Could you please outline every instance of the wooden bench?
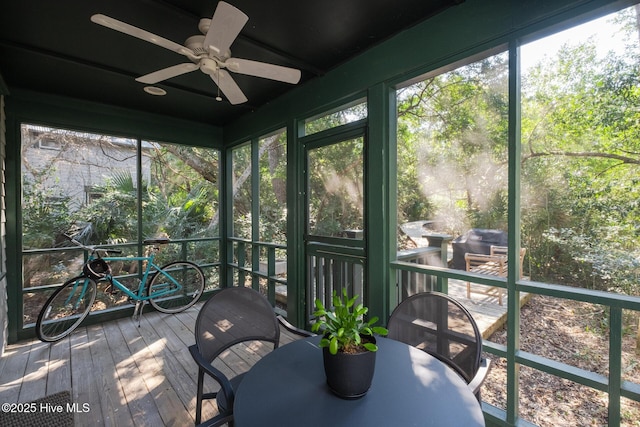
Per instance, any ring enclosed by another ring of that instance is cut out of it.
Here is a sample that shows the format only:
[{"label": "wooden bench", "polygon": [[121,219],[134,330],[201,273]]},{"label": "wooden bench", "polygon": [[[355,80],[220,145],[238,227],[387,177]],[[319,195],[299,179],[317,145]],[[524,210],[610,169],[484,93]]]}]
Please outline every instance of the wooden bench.
[{"label": "wooden bench", "polygon": [[[485,254],[465,253],[466,271],[470,272],[501,277],[507,277],[507,247],[501,246],[496,246],[492,245],[490,248],[490,255]],[[470,282],[467,282],[467,298],[471,299],[471,292],[482,293],[488,295],[495,295],[498,297],[499,305],[502,305],[502,298],[504,291],[502,288],[491,286],[489,287],[483,286],[482,290],[472,290]],[[520,277],[522,277],[522,263],[526,252],[526,248],[520,248]]]}]

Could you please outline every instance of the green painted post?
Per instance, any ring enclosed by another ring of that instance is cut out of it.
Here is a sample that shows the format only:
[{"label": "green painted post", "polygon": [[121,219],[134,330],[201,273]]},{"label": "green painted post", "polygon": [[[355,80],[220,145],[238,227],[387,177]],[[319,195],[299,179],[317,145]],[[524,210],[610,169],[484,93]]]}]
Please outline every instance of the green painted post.
[{"label": "green painted post", "polygon": [[21,231],[22,227],[21,204],[21,151],[20,124],[17,118],[9,109],[10,101],[7,97],[6,134],[6,168],[5,172],[6,182],[6,242],[7,246],[6,255],[6,272],[8,308],[8,332],[7,339],[9,343],[15,342],[21,338],[20,333],[23,327],[22,272],[21,258],[20,254],[23,246]]},{"label": "green painted post", "polygon": [[228,239],[233,235],[233,148],[228,148],[224,150],[224,164],[223,175],[224,179],[222,187],[221,204],[221,211],[222,215],[220,221],[221,227],[221,234],[223,241],[223,246],[225,249],[221,254],[221,287],[229,287],[233,286],[233,270],[230,264],[234,257],[234,242]]},{"label": "green painted post", "polygon": [[507,410],[507,424],[514,425],[519,414],[519,366],[516,361],[516,354],[520,346],[520,315],[519,294],[515,286],[515,279],[519,273],[519,258],[520,236],[520,159],[521,151],[520,146],[521,132],[520,87],[520,51],[518,42],[512,42],[509,47],[509,98],[508,161],[509,165],[508,180],[508,255],[507,290],[508,297],[507,310]]},{"label": "green painted post", "polygon": [[609,329],[609,377],[608,392],[609,396],[608,409],[608,427],[616,427],[620,426],[621,418],[620,414],[621,406],[620,397],[621,399],[621,386],[622,380],[621,376],[622,368],[622,329],[623,325],[622,316],[622,309],[618,307],[610,307]]},{"label": "green painted post", "polygon": [[[252,242],[260,242],[260,181],[259,148],[259,140],[255,137],[251,142],[251,231],[251,238]],[[261,250],[260,245],[251,244],[251,269],[252,273],[251,277],[252,287],[254,290],[259,291],[260,286],[260,278],[256,273],[259,269],[260,254]]]},{"label": "green painted post", "polygon": [[381,319],[388,319],[389,313],[390,288],[395,295],[395,275],[392,280],[389,264],[392,256],[395,257],[395,225],[397,224],[395,208],[395,186],[396,176],[395,147],[390,146],[395,143],[395,135],[391,135],[392,125],[391,110],[395,119],[395,92],[383,83],[371,88],[368,93],[368,128],[365,153],[366,217],[365,237],[366,241],[367,273],[365,279],[368,283],[367,302],[371,316],[377,316]]},{"label": "green painted post", "polygon": [[305,314],[306,310],[306,290],[305,267],[306,263],[304,239],[305,227],[305,197],[304,190],[305,186],[304,177],[304,149],[297,139],[304,134],[304,121],[292,120],[287,127],[287,316],[289,321],[296,326],[305,328],[307,321]]}]

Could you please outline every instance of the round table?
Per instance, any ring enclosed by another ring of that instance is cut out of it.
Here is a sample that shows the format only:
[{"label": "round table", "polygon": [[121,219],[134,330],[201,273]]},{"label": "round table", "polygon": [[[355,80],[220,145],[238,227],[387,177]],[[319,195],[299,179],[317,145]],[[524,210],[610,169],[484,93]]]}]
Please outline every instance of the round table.
[{"label": "round table", "polygon": [[326,385],[321,348],[317,346],[320,336],[299,340],[278,348],[258,361],[245,376],[237,390],[234,405],[234,420],[236,427],[366,426],[394,427],[423,426],[484,426],[484,419],[480,405],[466,383],[454,372],[440,361],[418,349],[397,341],[378,337],[377,341],[379,348],[376,358],[376,366],[371,388],[365,396],[359,399],[347,400],[335,396]]}]

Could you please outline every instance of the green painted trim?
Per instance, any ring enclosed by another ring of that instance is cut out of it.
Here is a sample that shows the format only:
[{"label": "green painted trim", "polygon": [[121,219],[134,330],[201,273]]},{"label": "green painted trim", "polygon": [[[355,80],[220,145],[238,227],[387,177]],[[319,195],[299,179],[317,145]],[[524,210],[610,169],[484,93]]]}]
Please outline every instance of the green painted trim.
[{"label": "green painted trim", "polygon": [[559,298],[569,299],[594,304],[600,304],[618,308],[640,311],[640,296],[633,296],[602,291],[578,288],[562,285],[528,281],[519,281],[516,285],[521,292],[527,292]]},{"label": "green painted trim", "polygon": [[389,315],[389,295],[388,290],[391,285],[389,263],[396,252],[391,253],[389,242],[391,237],[390,226],[390,214],[389,193],[395,193],[395,188],[390,187],[390,177],[396,174],[395,167],[391,167],[389,160],[390,154],[390,136],[389,132],[391,120],[388,113],[391,109],[390,96],[393,91],[383,85],[377,85],[370,89],[367,97],[368,107],[368,130],[365,137],[366,156],[365,167],[365,205],[365,231],[366,253],[367,258],[365,279],[367,283],[366,303],[369,309],[369,316],[376,316],[381,319],[387,319]]},{"label": "green painted trim", "polygon": [[[251,183],[251,213],[252,217],[251,226],[251,231],[252,241],[256,242],[260,241],[260,187],[259,142],[258,137],[251,140],[251,174],[250,179]],[[260,255],[260,246],[252,244],[251,250],[252,258],[252,271],[259,271]],[[260,285],[259,280],[254,276],[252,280],[252,287],[259,292]]]},{"label": "green painted trim", "polygon": [[520,52],[518,42],[513,42],[509,48],[509,76],[508,87],[509,95],[508,162],[508,258],[517,262],[508,262],[507,273],[507,364],[506,368],[507,376],[507,401],[506,410],[508,423],[515,423],[519,416],[519,366],[516,362],[515,356],[520,347],[520,294],[514,283],[519,273],[520,223],[520,181],[521,145]]},{"label": "green painted trim", "polygon": [[20,124],[12,111],[5,104],[6,120],[6,134],[5,190],[6,238],[6,270],[8,318],[7,339],[8,343],[16,342],[20,337],[18,332],[22,327],[23,312],[21,291],[22,287],[22,281],[21,274],[22,270],[21,259],[22,235],[19,231],[22,227],[22,221],[20,209],[22,195],[21,190],[21,159],[20,136]]},{"label": "green painted trim", "polygon": [[[141,219],[143,218],[143,203],[144,191],[142,183],[143,181],[142,148],[142,140],[138,138],[137,140],[136,155],[136,179],[137,181],[136,190],[137,220],[138,252],[138,256],[141,256],[144,250],[142,241],[145,236],[143,236],[143,223]],[[139,265],[139,271],[142,271],[142,262]]]},{"label": "green painted trim", "polygon": [[609,399],[608,404],[608,425],[619,426],[621,419],[621,404],[620,400],[621,396],[622,368],[622,336],[623,322],[622,309],[611,306],[609,320],[609,369],[608,394]]},{"label": "green painted trim", "polygon": [[530,367],[534,369],[566,379],[602,391],[607,391],[609,387],[609,382],[605,376],[578,368],[567,364],[546,358],[542,356],[519,350],[516,354],[516,359],[517,363]]},{"label": "green painted trim", "polygon": [[622,381],[621,388],[621,396],[630,399],[637,401],[640,401],[640,384],[636,384],[628,381]]},{"label": "green painted trim", "polygon": [[88,132],[105,133],[120,136],[212,148],[222,148],[222,128],[215,127],[166,116],[162,116],[75,99],[15,89],[7,100],[7,107],[21,122],[25,122]]},{"label": "green painted trim", "polygon": [[[395,88],[388,86],[386,88],[388,101],[386,114],[386,118],[388,125],[386,129],[387,137],[383,150],[386,148],[387,161],[385,166],[388,168],[387,177],[388,186],[387,199],[387,220],[383,227],[388,237],[386,244],[387,250],[385,265],[389,266],[392,261],[396,259],[398,248],[398,208],[398,183],[397,179],[398,159],[397,140],[398,140],[397,117],[397,96]],[[399,294],[398,290],[397,275],[394,269],[387,267],[389,276],[386,279],[388,287],[386,291],[388,295],[383,319],[388,319],[392,311],[398,305]]]},{"label": "green painted trim", "polygon": [[229,239],[233,236],[233,149],[229,148],[224,150],[224,169],[223,174],[224,178],[223,185],[222,198],[223,202],[221,211],[223,212],[221,223],[224,231],[223,238],[223,247],[226,249],[220,254],[223,258],[221,261],[223,266],[221,269],[221,287],[233,287],[233,271],[230,265],[233,261],[234,257],[233,241]]},{"label": "green painted trim", "polygon": [[507,353],[507,349],[506,345],[497,344],[489,341],[483,340],[483,351],[493,354],[499,357],[505,358]]},{"label": "green painted trim", "polygon": [[345,140],[359,137],[365,134],[368,122],[366,118],[358,121],[353,122],[339,126],[333,127],[329,129],[299,138],[299,142],[304,145],[307,150],[326,146]]},{"label": "green painted trim", "polygon": [[306,328],[308,322],[305,315],[306,309],[306,262],[304,252],[305,214],[305,195],[304,150],[298,136],[304,131],[304,123],[294,120],[287,127],[287,256],[288,260],[287,267],[287,312],[288,320],[297,327]]}]

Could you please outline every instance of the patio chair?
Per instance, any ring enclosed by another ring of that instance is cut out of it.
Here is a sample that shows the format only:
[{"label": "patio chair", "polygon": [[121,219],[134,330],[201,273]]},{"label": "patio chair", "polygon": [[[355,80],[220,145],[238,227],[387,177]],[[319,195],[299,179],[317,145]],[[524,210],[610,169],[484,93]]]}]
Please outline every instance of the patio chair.
[{"label": "patio chair", "polygon": [[[188,348],[199,368],[198,375],[196,413],[195,421],[196,425],[201,423],[202,400],[215,398],[219,411],[219,416],[211,420],[213,426],[216,419],[232,424],[232,417],[234,394],[244,375],[240,374],[230,379],[211,363],[226,350],[239,343],[251,341],[260,341],[272,343],[274,349],[278,346],[280,335],[278,321],[272,307],[265,297],[251,288],[234,287],[223,289],[211,297],[202,307],[198,315],[195,326],[195,344]],[[218,392],[203,393],[205,374],[215,380],[221,386]]]},{"label": "patio chair", "polygon": [[285,319],[282,315],[278,315],[277,318],[278,322],[288,331],[292,333],[301,337],[311,337],[317,335],[311,332],[294,326]]},{"label": "patio chair", "polygon": [[488,360],[482,357],[482,337],[475,321],[467,309],[457,301],[445,294],[434,292],[426,292],[413,295],[400,303],[391,314],[388,324],[388,337],[408,344],[424,351],[435,357],[450,367],[461,377],[465,380],[480,403],[480,389],[488,373],[490,364]]},{"label": "patio chair", "polygon": [[[507,247],[503,246],[498,246],[492,245],[490,248],[490,254],[485,254],[465,253],[466,271],[488,275],[503,277],[507,277]],[[502,299],[503,299],[504,289],[497,287],[489,286],[489,287],[482,285],[480,289],[472,289],[471,283],[467,280],[467,298],[471,299],[471,293],[482,293],[486,295],[496,294],[500,306],[503,304]],[[523,264],[526,248],[521,248],[519,256],[520,274],[521,279],[523,276]]]}]

